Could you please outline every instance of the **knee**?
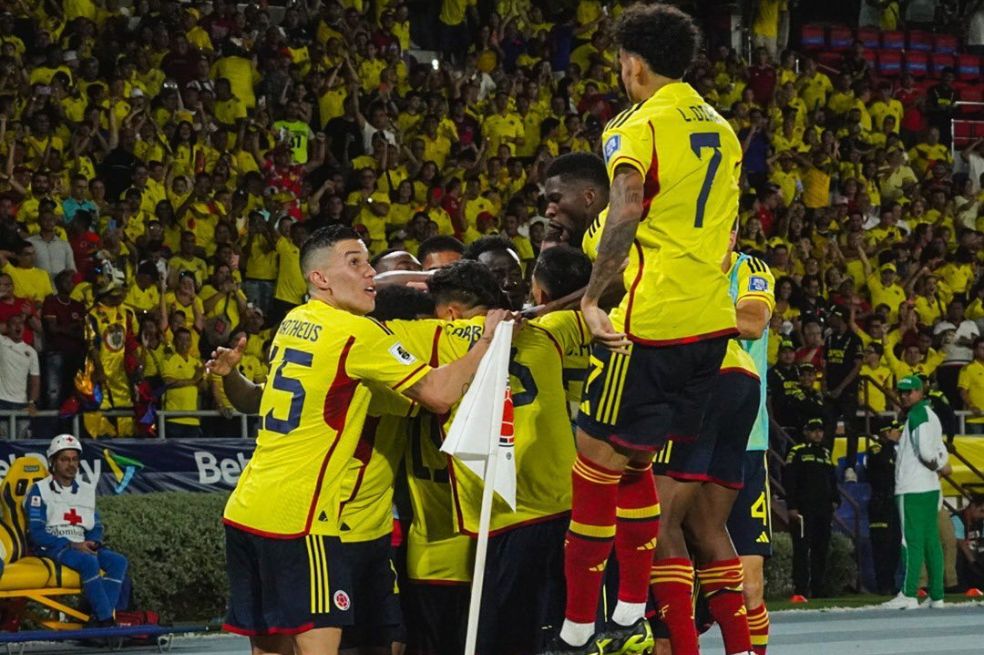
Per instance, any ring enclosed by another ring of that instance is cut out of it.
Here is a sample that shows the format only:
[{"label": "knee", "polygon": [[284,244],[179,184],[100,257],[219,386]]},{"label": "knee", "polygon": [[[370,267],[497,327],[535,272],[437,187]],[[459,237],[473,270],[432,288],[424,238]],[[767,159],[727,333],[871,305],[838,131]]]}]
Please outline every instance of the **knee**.
[{"label": "knee", "polygon": [[121,579],[128,567],[128,561],[126,557],[118,553],[104,549],[100,554],[100,560],[101,568],[110,576],[117,579]]},{"label": "knee", "polygon": [[743,597],[747,608],[756,608],[764,602],[764,585],[760,576],[754,575],[750,576],[746,575],[743,584]]},{"label": "knee", "polygon": [[68,561],[64,561],[64,564],[70,568],[76,570],[79,574],[83,582],[99,576],[100,568],[97,558],[93,555],[80,554]]}]

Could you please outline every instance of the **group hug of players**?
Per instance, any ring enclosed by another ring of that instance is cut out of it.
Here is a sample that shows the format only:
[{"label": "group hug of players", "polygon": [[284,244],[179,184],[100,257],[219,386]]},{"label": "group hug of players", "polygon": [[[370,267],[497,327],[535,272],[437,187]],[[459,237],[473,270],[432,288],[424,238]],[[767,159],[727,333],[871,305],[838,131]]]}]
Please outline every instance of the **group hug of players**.
[{"label": "group hug of players", "polygon": [[[476,653],[480,655],[698,653],[698,632],[714,621],[721,627],[726,653],[765,653],[769,619],[762,601],[762,565],[771,545],[765,453],[768,446],[764,394],[766,329],[773,306],[774,280],[765,263],[733,250],[742,148],[729,125],[682,79],[698,48],[699,32],[687,15],[663,4],[628,8],[616,25],[622,81],[632,105],[607,124],[602,141],[604,161],[592,155],[568,155],[553,161],[545,185],[551,228],[532,275],[532,298],[540,314],[513,327],[509,380],[514,411],[517,510],[495,500]],[[224,511],[230,596],[226,630],[251,637],[252,653],[396,652],[462,654],[482,481],[438,449],[499,323],[514,317],[496,274],[479,260],[460,260],[426,277],[427,293],[380,289],[365,246],[349,227],[333,226],[315,231],[301,249],[300,262],[311,300],[289,312],[272,341],[270,379],[259,387],[236,371],[242,346],[217,350],[209,364],[237,408],[262,417],[256,449]],[[405,477],[412,514],[399,559],[392,548],[394,486]],[[558,308],[576,294],[575,310]]]}]

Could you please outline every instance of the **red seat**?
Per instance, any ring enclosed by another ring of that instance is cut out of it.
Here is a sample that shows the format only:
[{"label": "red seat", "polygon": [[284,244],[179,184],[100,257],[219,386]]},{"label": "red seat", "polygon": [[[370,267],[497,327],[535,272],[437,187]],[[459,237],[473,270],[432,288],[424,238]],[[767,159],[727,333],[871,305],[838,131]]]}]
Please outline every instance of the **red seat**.
[{"label": "red seat", "polygon": [[895,78],[900,76],[902,72],[902,56],[900,50],[886,50],[879,52],[877,73],[884,77]]},{"label": "red seat", "polygon": [[883,31],[881,34],[882,48],[886,50],[897,50],[902,51],[905,47],[905,37],[903,32],[899,31]]},{"label": "red seat", "polygon": [[953,55],[947,54],[934,53],[929,56],[930,64],[930,74],[935,77],[941,77],[944,69],[948,67],[955,68],[955,59]]},{"label": "red seat", "polygon": [[824,51],[822,52],[816,53],[815,57],[818,65],[832,69],[839,72],[842,68],[843,60],[843,56],[837,52]]},{"label": "red seat", "polygon": [[801,46],[807,50],[823,49],[826,45],[826,40],[824,27],[820,25],[810,24],[802,26],[801,33]]},{"label": "red seat", "polygon": [[866,48],[862,53],[863,58],[868,62],[872,70],[876,69],[877,61],[877,55],[878,53],[874,50],[868,49]]},{"label": "red seat", "polygon": [[933,34],[920,30],[912,30],[908,32],[908,49],[911,51],[916,51],[929,52],[933,50]]},{"label": "red seat", "polygon": [[848,50],[852,47],[854,40],[854,36],[853,32],[850,28],[843,26],[833,26],[829,29],[828,38],[828,43],[831,50],[840,51]]},{"label": "red seat", "polygon": [[981,65],[979,57],[969,54],[958,55],[957,68],[957,76],[960,80],[980,82],[981,73]]},{"label": "red seat", "polygon": [[959,107],[960,113],[966,115],[984,114],[984,86],[973,83],[968,84],[957,87],[960,95],[960,102],[977,103],[982,104],[960,105]]},{"label": "red seat", "polygon": [[937,34],[934,39],[934,51],[938,53],[954,55],[959,51],[959,40],[955,36],[947,34]]},{"label": "red seat", "polygon": [[908,51],[906,55],[905,71],[917,78],[922,78],[927,76],[929,71],[928,62],[928,56],[926,52],[918,51]]},{"label": "red seat", "polygon": [[871,27],[863,27],[858,29],[857,34],[857,40],[863,44],[865,48],[876,49],[880,48],[880,39],[881,33],[879,29]]}]

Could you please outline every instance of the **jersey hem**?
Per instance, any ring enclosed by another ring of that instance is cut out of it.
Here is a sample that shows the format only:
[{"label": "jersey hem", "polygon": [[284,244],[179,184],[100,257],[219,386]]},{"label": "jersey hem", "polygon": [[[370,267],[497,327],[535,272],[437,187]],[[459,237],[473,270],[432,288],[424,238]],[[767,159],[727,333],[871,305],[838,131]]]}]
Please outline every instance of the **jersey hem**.
[{"label": "jersey hem", "polygon": [[761,381],[761,378],[755,373],[744,368],[738,367],[728,367],[726,368],[721,368],[719,371],[719,375],[723,375],[731,373],[743,374],[757,381]]},{"label": "jersey hem", "polygon": [[314,629],[314,623],[312,622],[300,626],[288,628],[282,627],[271,627],[264,630],[250,630],[226,623],[222,624],[222,631],[244,636],[250,637],[257,636],[284,635],[294,635],[303,633]]},{"label": "jersey hem", "polygon": [[650,340],[631,334],[627,334],[627,338],[632,342],[641,346],[654,347],[663,347],[679,345],[685,345],[698,342],[703,341],[726,337],[730,338],[739,335],[738,329],[734,327],[697,335],[664,340]]},{"label": "jersey hem", "polygon": [[244,525],[227,518],[223,517],[221,522],[225,525],[253,535],[271,539],[286,540],[301,538],[307,536],[308,532],[304,531],[293,533],[280,533],[270,532]]}]

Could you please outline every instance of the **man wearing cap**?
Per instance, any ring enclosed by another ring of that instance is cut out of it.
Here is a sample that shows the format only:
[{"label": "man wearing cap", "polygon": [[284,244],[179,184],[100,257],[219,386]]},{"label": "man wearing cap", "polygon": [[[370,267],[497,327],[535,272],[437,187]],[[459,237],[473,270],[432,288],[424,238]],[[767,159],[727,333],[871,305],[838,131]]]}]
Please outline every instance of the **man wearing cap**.
[{"label": "man wearing cap", "polygon": [[857,402],[857,392],[859,385],[859,374],[862,367],[862,343],[859,337],[848,329],[849,311],[837,304],[830,313],[829,323],[832,329],[825,341],[825,352],[826,366],[823,380],[825,408],[825,440],[832,448],[835,428],[838,421],[844,421],[847,432],[847,469],[845,473],[845,480],[854,483],[857,479],[854,469],[857,453],[858,439],[856,422]]},{"label": "man wearing cap", "polygon": [[25,497],[24,503],[28,518],[29,539],[37,554],[54,560],[79,573],[84,593],[92,608],[91,627],[105,627],[114,625],[114,610],[119,600],[121,587],[128,564],[125,557],[102,546],[103,527],[96,505],[96,485],[80,480],[78,476],[82,447],[77,438],[66,433],[55,437],[48,448],[47,455],[50,470],[49,475],[32,486]]},{"label": "man wearing cap", "polygon": [[811,419],[822,419],[824,415],[823,398],[817,386],[817,368],[811,363],[805,362],[798,365],[799,383],[799,393],[797,397],[795,420],[793,424],[799,428]]},{"label": "man wearing cap", "polygon": [[913,609],[919,607],[917,596],[920,575],[925,562],[929,583],[929,608],[943,607],[944,581],[944,560],[937,519],[937,513],[941,503],[941,489],[939,477],[951,473],[940,421],[925,398],[923,381],[917,376],[906,376],[899,380],[897,387],[903,407],[908,410],[905,424],[898,444],[895,471],[895,495],[902,527],[902,557],[905,568],[903,589],[896,598],[884,604],[884,608],[901,609]]},{"label": "man wearing cap", "polygon": [[875,573],[877,593],[891,596],[896,591],[895,576],[898,567],[899,549],[901,537],[897,508],[895,502],[895,480],[896,444],[900,435],[900,424],[891,420],[880,428],[877,440],[869,445],[865,459],[867,479],[871,487],[871,496],[868,507],[869,529]]},{"label": "man wearing cap", "polygon": [[795,595],[804,598],[821,596],[830,537],[832,515],[840,501],[830,450],[823,445],[824,431],[824,420],[813,417],[804,424],[804,442],[793,446],[788,453],[783,474],[790,529],[793,541],[793,575]]},{"label": "man wearing cap", "polygon": [[795,348],[792,342],[784,339],[780,344],[777,363],[768,370],[768,405],[769,415],[775,418],[779,425],[788,428],[799,425],[796,420],[797,408],[802,395],[799,384],[799,372],[795,363]]},{"label": "man wearing cap", "polygon": [[872,306],[876,307],[880,304],[888,305],[890,312],[887,321],[891,324],[898,320],[898,307],[907,297],[904,289],[897,281],[897,270],[892,262],[881,264],[878,275],[869,273],[867,277],[867,284],[871,296]]}]

